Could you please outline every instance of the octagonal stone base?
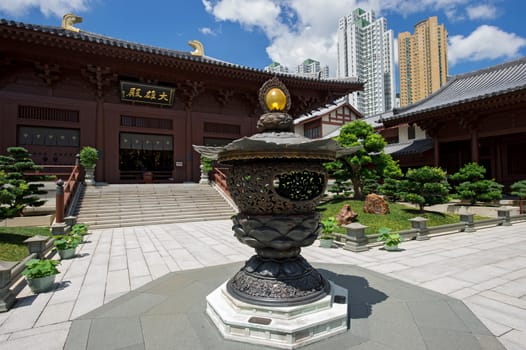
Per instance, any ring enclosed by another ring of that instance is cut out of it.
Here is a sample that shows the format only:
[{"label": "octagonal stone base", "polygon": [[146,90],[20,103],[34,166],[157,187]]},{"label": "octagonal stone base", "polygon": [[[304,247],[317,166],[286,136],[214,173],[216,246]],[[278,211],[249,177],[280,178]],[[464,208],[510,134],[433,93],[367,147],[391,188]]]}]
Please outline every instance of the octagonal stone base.
[{"label": "octagonal stone base", "polygon": [[232,297],[227,290],[226,282],[207,296],[207,307],[206,312],[225,339],[285,349],[295,349],[329,337],[347,331],[348,309],[347,290],[331,282],[331,294],[317,301],[300,306],[274,307],[249,304]]}]

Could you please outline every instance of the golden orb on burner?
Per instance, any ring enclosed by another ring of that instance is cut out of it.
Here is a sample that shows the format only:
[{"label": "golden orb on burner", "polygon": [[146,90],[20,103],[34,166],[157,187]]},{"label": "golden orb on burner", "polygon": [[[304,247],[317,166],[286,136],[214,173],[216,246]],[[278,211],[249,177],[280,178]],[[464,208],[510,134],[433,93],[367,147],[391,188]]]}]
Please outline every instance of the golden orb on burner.
[{"label": "golden orb on burner", "polygon": [[271,111],[282,111],[285,109],[287,100],[286,101],[286,96],[284,92],[280,89],[278,88],[271,88],[267,93],[265,97],[265,99],[266,105],[270,112]]}]

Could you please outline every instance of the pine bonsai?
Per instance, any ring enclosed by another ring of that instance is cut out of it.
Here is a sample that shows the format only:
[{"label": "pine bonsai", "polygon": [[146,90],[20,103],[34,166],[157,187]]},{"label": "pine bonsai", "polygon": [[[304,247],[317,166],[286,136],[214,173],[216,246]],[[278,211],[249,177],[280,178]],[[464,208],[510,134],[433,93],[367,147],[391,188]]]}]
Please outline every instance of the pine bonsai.
[{"label": "pine bonsai", "polygon": [[511,190],[512,190],[511,194],[517,196],[521,199],[526,199],[526,180],[522,180],[514,183],[510,186]]},{"label": "pine bonsai", "polygon": [[28,206],[35,207],[41,206],[46,202],[38,197],[48,192],[42,190],[43,184],[34,182],[48,180],[47,176],[27,174],[41,169],[41,167],[37,166],[30,157],[29,151],[22,147],[9,147],[7,149],[8,155],[0,155],[0,219],[15,217],[21,215],[24,208]]},{"label": "pine bonsai", "polygon": [[459,184],[454,187],[457,195],[460,199],[467,200],[472,204],[474,204],[478,201],[483,202],[489,202],[501,199],[503,185],[499,184],[493,180],[485,179],[486,168],[474,162],[465,164],[457,173],[450,176],[451,180],[455,181]]},{"label": "pine bonsai", "polygon": [[437,167],[424,166],[416,169],[409,169],[406,174],[405,180],[401,181],[399,194],[402,200],[418,205],[421,212],[424,212],[424,205],[431,205],[445,203],[448,201],[448,195],[450,187],[448,183],[445,171]]}]

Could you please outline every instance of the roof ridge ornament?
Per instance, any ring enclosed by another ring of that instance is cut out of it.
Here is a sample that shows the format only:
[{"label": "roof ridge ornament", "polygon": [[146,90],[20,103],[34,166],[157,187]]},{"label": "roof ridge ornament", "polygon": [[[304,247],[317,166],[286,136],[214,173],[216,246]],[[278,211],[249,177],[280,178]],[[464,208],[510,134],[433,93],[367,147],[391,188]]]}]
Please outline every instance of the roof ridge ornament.
[{"label": "roof ridge ornament", "polygon": [[202,43],[200,41],[196,40],[190,40],[188,43],[188,45],[195,49],[191,53],[191,55],[201,57],[205,56],[204,55],[204,47]]},{"label": "roof ridge ornament", "polygon": [[64,29],[69,30],[74,32],[78,32],[81,30],[78,28],[74,27],[74,24],[83,22],[83,18],[74,14],[70,13],[66,13],[62,18],[62,22],[61,27]]}]

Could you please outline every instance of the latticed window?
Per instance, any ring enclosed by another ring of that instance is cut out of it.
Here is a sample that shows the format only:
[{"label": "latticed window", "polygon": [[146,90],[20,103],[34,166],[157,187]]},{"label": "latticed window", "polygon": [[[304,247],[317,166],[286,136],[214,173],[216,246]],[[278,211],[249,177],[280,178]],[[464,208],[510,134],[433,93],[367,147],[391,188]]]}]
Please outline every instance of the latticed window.
[{"label": "latticed window", "polygon": [[240,135],[240,127],[239,125],[229,124],[211,123],[207,122],[205,123],[204,124],[204,132],[209,133],[225,134],[236,135]]},{"label": "latticed window", "polygon": [[168,119],[154,118],[136,117],[132,116],[121,116],[120,121],[120,125],[124,127],[146,128],[155,129],[163,129],[172,130],[172,120]]},{"label": "latticed window", "polygon": [[80,130],[76,129],[56,128],[22,126],[21,126],[18,128],[18,144],[22,146],[36,145],[66,147],[80,147]]},{"label": "latticed window", "polygon": [[79,123],[79,112],[72,110],[67,110],[52,108],[29,106],[25,106],[21,105],[18,109],[18,119],[40,120],[45,121],[72,122]]}]

